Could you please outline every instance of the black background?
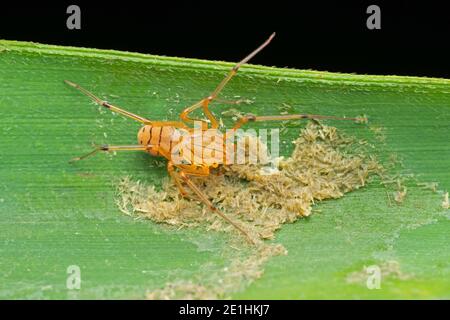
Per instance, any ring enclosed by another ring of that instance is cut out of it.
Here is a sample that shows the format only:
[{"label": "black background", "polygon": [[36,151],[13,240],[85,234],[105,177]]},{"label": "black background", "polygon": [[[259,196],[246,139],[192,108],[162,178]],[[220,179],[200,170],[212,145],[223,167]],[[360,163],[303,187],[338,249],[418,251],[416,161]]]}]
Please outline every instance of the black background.
[{"label": "black background", "polygon": [[[73,0],[53,2],[40,1],[1,3],[0,8],[0,39],[31,41],[45,43],[132,51],[162,55],[231,61],[239,60],[261,43],[273,31],[277,31],[277,36],[271,45],[254,59],[253,63],[286,67],[367,74],[391,74],[442,77],[449,77],[449,56],[450,12],[444,6],[445,2],[423,1],[304,1],[268,1],[250,2],[218,1],[137,1],[133,0],[116,2],[108,1],[84,1]],[[66,9],[72,3],[81,7],[81,30],[67,30],[66,25]],[[366,28],[367,8],[371,3],[381,7],[381,30],[370,30]]]},{"label": "black background", "polygon": [[[111,317],[120,319],[137,318],[143,316],[148,318],[179,319],[256,319],[260,320],[284,318],[292,318],[292,314],[299,318],[319,318],[345,318],[350,320],[363,318],[374,319],[382,319],[388,314],[400,314],[405,318],[417,318],[421,319],[429,317],[429,310],[433,310],[438,314],[444,314],[448,307],[448,300],[434,301],[383,301],[379,300],[373,301],[313,301],[309,300],[303,301],[296,300],[286,301],[277,300],[239,301],[155,301],[122,301],[1,301],[0,305],[3,311],[10,311],[17,316],[26,316],[36,317],[41,315],[47,319],[65,319],[68,312],[75,319],[97,316],[101,318]],[[198,316],[182,316],[178,314],[181,307],[187,304],[196,307],[205,306],[223,309],[224,304],[236,304],[240,305],[259,304],[270,304],[269,313],[265,316],[246,316],[213,314],[210,318]]]}]

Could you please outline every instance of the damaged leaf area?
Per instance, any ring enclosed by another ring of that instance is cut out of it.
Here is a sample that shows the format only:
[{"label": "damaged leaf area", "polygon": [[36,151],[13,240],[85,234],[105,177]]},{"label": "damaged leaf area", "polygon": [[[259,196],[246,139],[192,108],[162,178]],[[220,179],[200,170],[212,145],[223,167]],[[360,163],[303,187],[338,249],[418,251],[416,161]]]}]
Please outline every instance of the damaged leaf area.
[{"label": "damaged leaf area", "polygon": [[[233,219],[237,221],[257,239],[272,239],[275,231],[285,223],[291,223],[302,217],[311,215],[311,206],[317,201],[340,198],[346,193],[364,186],[371,174],[381,171],[382,167],[370,156],[355,153],[355,139],[347,138],[338,134],[335,127],[324,126],[310,122],[306,128],[302,130],[298,139],[294,141],[295,149],[290,157],[277,159],[273,167],[253,164],[224,166],[206,178],[201,177],[193,178],[195,182],[215,205]],[[232,226],[198,202],[181,197],[172,181],[166,180],[161,190],[157,190],[155,186],[125,178],[120,183],[118,189],[119,197],[117,202],[121,210],[128,215],[139,215],[154,221],[181,227],[205,225],[208,230],[216,230],[233,231]]]},{"label": "damaged leaf area", "polygon": [[[384,169],[372,156],[362,153],[363,142],[338,133],[335,127],[326,126],[316,122],[309,122],[294,142],[295,147],[290,157],[278,159],[271,167],[252,164],[223,166],[223,172],[214,172],[206,178],[196,178],[194,181],[217,207],[235,221],[256,240],[272,239],[276,230],[286,223],[294,223],[297,219],[310,216],[312,206],[315,202],[343,197],[345,193],[364,187],[371,175],[380,174]],[[236,233],[235,229],[200,203],[181,197],[172,181],[166,180],[160,191],[155,186],[125,178],[118,185],[118,204],[122,212],[132,216],[143,217],[159,223],[163,223],[178,227],[194,227],[203,226],[208,232],[217,231]],[[165,288],[150,293],[148,298],[169,299],[191,298],[206,299],[229,298],[232,293],[241,289],[245,278],[247,284],[261,276],[264,262],[272,256],[288,252],[280,245],[274,246],[259,242],[255,248],[249,248],[249,256],[245,258],[232,258],[230,266],[213,280],[209,279],[198,284],[190,282],[171,282]],[[235,234],[231,246],[241,246],[246,242],[239,234]],[[254,143],[258,143],[258,150],[266,147],[255,137],[250,137]],[[247,140],[246,151],[251,141]],[[222,286],[226,278],[227,286]]]}]

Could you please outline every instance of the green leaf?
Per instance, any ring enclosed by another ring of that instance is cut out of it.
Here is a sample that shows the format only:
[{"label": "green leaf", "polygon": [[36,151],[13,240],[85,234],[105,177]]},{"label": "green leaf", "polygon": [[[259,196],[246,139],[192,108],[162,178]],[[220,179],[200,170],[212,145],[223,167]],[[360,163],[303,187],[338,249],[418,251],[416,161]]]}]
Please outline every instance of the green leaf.
[{"label": "green leaf", "polygon": [[[200,230],[177,230],[127,216],[121,213],[115,203],[115,182],[118,177],[129,176],[159,186],[167,171],[146,154],[128,153],[115,156],[101,155],[75,165],[68,164],[68,160],[91,149],[90,143],[135,144],[139,124],[100,109],[62,82],[66,79],[79,83],[101,97],[137,114],[157,120],[176,119],[183,108],[209,94],[233,64],[228,63],[161,57],[124,52],[52,46],[12,41],[0,41],[0,117],[2,135],[0,149],[0,298],[144,298],[146,293],[176,280],[196,279],[206,272],[228,265],[222,242],[226,236]],[[243,287],[237,284],[232,296],[236,298],[449,298],[450,286],[449,214],[442,206],[445,191],[450,190],[450,80],[392,76],[351,75],[245,65],[225,90],[222,98],[232,99],[236,96],[254,100],[253,104],[242,107],[244,111],[259,114],[277,114],[288,105],[291,112],[346,116],[369,115],[368,127],[334,121],[327,121],[349,135],[378,141],[381,157],[386,160],[394,155],[401,159],[400,177],[406,177],[407,195],[402,203],[393,202],[392,192],[375,181],[366,187],[338,199],[316,204],[311,217],[283,227],[272,242],[283,244],[289,254],[267,260],[263,277]],[[381,290],[367,289],[364,266],[377,265],[382,271]],[[73,265],[81,268],[81,290],[67,290],[68,267]],[[286,142],[294,140],[305,123],[291,123],[281,137]],[[281,152],[287,156],[293,149],[289,142]],[[431,191],[433,182],[438,183],[437,192]]]}]

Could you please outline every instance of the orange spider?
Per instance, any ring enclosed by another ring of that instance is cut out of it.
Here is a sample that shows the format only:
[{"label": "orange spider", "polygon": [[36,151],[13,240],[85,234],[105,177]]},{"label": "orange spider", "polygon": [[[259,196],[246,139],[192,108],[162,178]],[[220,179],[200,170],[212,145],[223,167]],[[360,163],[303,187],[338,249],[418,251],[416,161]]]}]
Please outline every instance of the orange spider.
[{"label": "orange spider", "polygon": [[[180,116],[182,121],[154,121],[137,115],[115,106],[101,99],[73,82],[65,80],[68,85],[79,90],[101,106],[142,123],[143,127],[138,132],[138,145],[110,146],[106,145],[95,148],[92,152],[80,157],[72,159],[74,161],[83,159],[100,151],[143,151],[155,156],[162,156],[168,160],[167,169],[183,196],[188,195],[183,186],[183,182],[193,191],[210,210],[216,213],[245,235],[251,244],[255,242],[244,229],[228,217],[213,204],[199,187],[191,180],[188,176],[209,176],[211,167],[215,168],[226,163],[228,146],[224,147],[232,136],[240,127],[248,122],[269,121],[278,121],[298,119],[320,119],[359,120],[359,118],[341,118],[337,117],[306,114],[263,116],[257,116],[250,114],[241,117],[229,131],[224,136],[219,130],[219,122],[209,109],[209,104],[214,101],[219,101],[218,95],[237,72],[240,67],[247,62],[271,42],[276,33],[273,33],[265,42],[241,61],[236,64],[211,94],[189,107],[183,110]],[[214,157],[204,155],[206,153],[211,154],[211,145],[191,143],[196,139],[196,128],[189,127],[196,121],[200,121],[200,132],[213,131],[213,136],[220,137],[221,141],[213,146]],[[208,121],[190,118],[189,114],[201,107]],[[189,146],[183,154],[179,146]],[[241,101],[223,101],[221,102],[237,104]],[[174,155],[181,157],[182,161],[174,161]]]}]

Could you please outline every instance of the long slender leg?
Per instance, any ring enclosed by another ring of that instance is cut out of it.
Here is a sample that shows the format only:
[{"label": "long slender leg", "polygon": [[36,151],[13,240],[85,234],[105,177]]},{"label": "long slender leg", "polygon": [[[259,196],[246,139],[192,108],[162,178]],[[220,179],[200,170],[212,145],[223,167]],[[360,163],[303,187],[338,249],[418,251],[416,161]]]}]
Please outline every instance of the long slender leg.
[{"label": "long slender leg", "polygon": [[138,145],[130,145],[114,146],[102,145],[104,146],[99,146],[97,147],[92,151],[82,156],[71,159],[70,162],[74,162],[77,161],[82,160],[90,156],[95,155],[97,152],[102,151],[106,152],[113,151],[146,151],[149,147],[150,146]]},{"label": "long slender leg", "polygon": [[198,122],[198,121],[202,123],[202,129],[205,130],[208,128],[208,122],[205,121],[201,119],[192,118],[188,116],[190,113],[203,106],[203,104],[206,99],[203,99],[193,105],[183,110],[183,111],[180,115],[181,120],[187,123],[191,123]]},{"label": "long slender leg", "polygon": [[199,120],[202,124],[202,129],[205,130],[208,128],[208,122],[205,121],[200,119],[191,118],[187,115],[199,108],[203,108],[203,111],[205,115],[208,119],[211,125],[212,126],[210,127],[215,129],[219,127],[219,123],[210,110],[209,110],[208,106],[210,101],[207,99],[202,99],[202,100],[187,108],[180,114],[180,118],[187,123],[193,123]]},{"label": "long slender leg", "polygon": [[197,195],[208,207],[211,211],[217,214],[225,220],[232,225],[244,235],[251,244],[255,244],[255,242],[246,231],[242,228],[235,222],[228,217],[216,207],[212,204],[208,198],[195,184],[188,176],[189,174],[188,172],[180,171],[180,175],[181,177],[185,182]]},{"label": "long slender leg", "polygon": [[269,44],[274,37],[276,33],[272,33],[268,39],[256,49],[247,56],[233,67],[229,73],[222,81],[208,98],[209,100],[213,100],[214,99],[218,96],[221,91],[237,72],[240,67],[251,59]]},{"label": "long slender leg", "polygon": [[249,122],[275,121],[297,120],[300,119],[326,119],[341,120],[360,121],[364,119],[360,118],[348,118],[331,116],[327,116],[307,114],[295,114],[293,115],[283,115],[267,116],[263,116],[247,115],[239,119],[235,124],[232,130],[237,130],[243,125]]},{"label": "long slender leg", "polygon": [[146,124],[153,124],[150,120],[137,115],[122,109],[111,104],[99,98],[92,93],[87,90],[83,88],[77,84],[67,80],[64,80],[65,83],[74,88],[78,90],[90,98],[96,103],[99,105],[104,107],[114,112],[119,113],[137,121]]},{"label": "long slender leg", "polygon": [[[275,35],[273,32],[270,37],[261,45],[233,67],[228,74],[219,84],[216,88],[208,97],[185,109],[180,116],[184,122],[192,122],[196,120],[191,118],[188,115],[195,110],[203,106],[204,111],[207,116],[211,113],[208,108],[208,104],[215,99],[216,99],[219,94],[226,85],[233,77],[241,66],[246,63],[258,53],[268,45]],[[210,121],[213,122],[210,117],[208,117]],[[208,103],[203,102],[207,99]],[[211,115],[217,123],[217,121],[211,114]]]},{"label": "long slender leg", "polygon": [[213,129],[217,129],[219,126],[219,121],[217,120],[209,109],[208,106],[211,100],[205,99],[202,104],[203,110],[204,113],[209,120],[210,120],[212,130]]},{"label": "long slender leg", "polygon": [[187,194],[187,192],[186,191],[182,185],[179,177],[172,162],[170,161],[169,160],[167,167],[168,172],[170,176],[171,176],[179,190],[179,191],[184,198]]},{"label": "long slender leg", "polygon": [[188,123],[195,123],[193,122],[198,121],[202,122],[202,129],[205,130],[208,128],[208,122],[205,121],[200,119],[196,119],[188,117],[188,114],[201,107],[203,108],[203,111],[205,115],[208,119],[210,121],[211,127],[215,129],[219,127],[219,123],[212,113],[209,109],[208,106],[210,101],[207,99],[202,99],[202,100],[191,106],[187,108],[180,114],[180,118],[184,121]]}]

